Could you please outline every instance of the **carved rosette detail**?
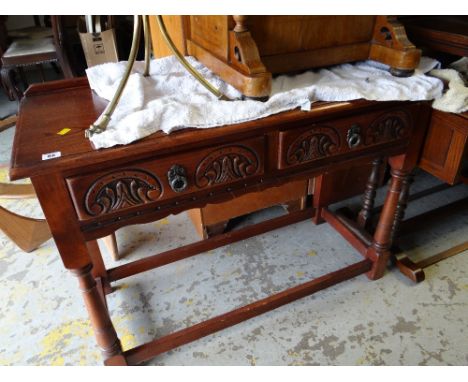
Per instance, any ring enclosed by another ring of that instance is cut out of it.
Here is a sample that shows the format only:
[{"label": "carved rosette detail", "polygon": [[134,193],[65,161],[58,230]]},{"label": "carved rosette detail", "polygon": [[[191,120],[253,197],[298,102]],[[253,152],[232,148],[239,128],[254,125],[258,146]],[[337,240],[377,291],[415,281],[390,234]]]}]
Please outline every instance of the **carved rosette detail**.
[{"label": "carved rosette detail", "polygon": [[322,127],[315,127],[312,129],[305,132],[295,139],[289,147],[286,156],[286,162],[288,165],[292,165],[301,163],[325,157],[334,154],[340,146],[340,138],[338,133],[334,128],[321,126]]},{"label": "carved rosette detail", "polygon": [[409,136],[411,126],[408,114],[403,111],[399,111],[388,114],[384,114],[377,119],[367,128],[365,136],[365,145],[375,144],[405,138]]},{"label": "carved rosette detail", "polygon": [[162,186],[158,178],[154,175],[142,170],[125,170],[111,173],[100,178],[93,183],[85,195],[85,207],[87,212],[92,216],[99,216],[111,212],[156,201],[162,194]]},{"label": "carved rosette detail", "polygon": [[200,188],[225,183],[231,181],[239,180],[255,174],[258,170],[260,164],[258,156],[252,149],[239,145],[227,146],[212,152],[201,161],[197,167],[195,177],[195,183]]}]

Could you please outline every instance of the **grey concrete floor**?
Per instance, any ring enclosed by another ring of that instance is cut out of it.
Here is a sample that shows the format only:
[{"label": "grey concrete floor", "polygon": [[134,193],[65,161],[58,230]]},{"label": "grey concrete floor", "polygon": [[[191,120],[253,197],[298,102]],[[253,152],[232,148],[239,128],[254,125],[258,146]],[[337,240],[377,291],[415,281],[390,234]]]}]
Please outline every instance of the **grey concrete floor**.
[{"label": "grey concrete floor", "polygon": [[[465,252],[426,269],[426,281],[415,285],[390,266],[384,278],[371,282],[363,275],[154,358],[148,365],[466,365],[468,361],[467,321],[468,309],[468,253]],[[109,296],[108,301],[113,322],[126,349],[243,305],[360,260],[360,256],[329,225],[314,226],[311,222],[305,221],[184,260],[116,283],[120,289]],[[100,365],[101,360],[75,279],[63,268],[53,240],[49,241],[32,253],[22,253],[0,231],[0,365]],[[195,231],[185,213],[152,223],[120,229],[117,233],[123,263],[197,240]],[[415,259],[423,258],[465,241],[468,236],[468,211],[459,211],[446,219],[428,223],[426,228],[416,234],[401,238],[401,246]],[[468,196],[468,186],[457,186],[439,194],[411,203],[406,214],[412,216],[445,203]],[[1,205],[28,216],[41,217],[40,208],[35,200],[14,201],[0,200]],[[14,128],[0,134],[0,164],[9,161]],[[423,172],[418,172],[413,192],[439,184],[438,180]],[[248,217],[244,224],[282,214],[281,208],[272,208]],[[101,245],[107,266],[115,264]],[[0,181],[7,181],[6,170],[0,173]],[[379,190],[378,201],[382,201],[384,190]],[[4,99],[0,104],[0,112],[6,107]],[[345,203],[359,203],[359,197]]]}]

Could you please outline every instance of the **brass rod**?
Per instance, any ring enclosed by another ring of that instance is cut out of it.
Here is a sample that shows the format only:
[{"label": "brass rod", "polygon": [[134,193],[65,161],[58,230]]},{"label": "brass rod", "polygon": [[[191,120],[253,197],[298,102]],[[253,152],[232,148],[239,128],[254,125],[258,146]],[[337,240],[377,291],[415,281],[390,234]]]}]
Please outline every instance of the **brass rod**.
[{"label": "brass rod", "polygon": [[149,16],[147,15],[143,15],[143,32],[144,36],[145,54],[144,58],[145,62],[145,64],[143,76],[147,77],[148,75],[149,77],[150,65],[151,43],[149,25]]},{"label": "brass rod", "polygon": [[88,139],[94,134],[99,134],[106,130],[106,128],[118,103],[131,73],[138,51],[141,31],[141,16],[135,15],[134,18],[134,27],[132,43],[128,61],[124,74],[112,99],[98,119],[85,131],[85,135]]},{"label": "brass rod", "polygon": [[231,99],[226,96],[207,81],[185,58],[176,47],[168,33],[161,15],[157,15],[156,19],[162,35],[166,43],[172,52],[176,57],[181,64],[186,68],[186,70],[206,88],[220,100],[231,101]]}]

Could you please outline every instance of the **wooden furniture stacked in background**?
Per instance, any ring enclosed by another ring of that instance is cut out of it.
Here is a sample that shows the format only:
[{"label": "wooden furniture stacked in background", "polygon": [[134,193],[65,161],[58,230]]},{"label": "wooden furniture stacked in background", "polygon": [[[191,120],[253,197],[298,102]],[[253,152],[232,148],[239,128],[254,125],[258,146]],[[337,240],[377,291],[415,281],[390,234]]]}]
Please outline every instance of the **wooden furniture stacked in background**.
[{"label": "wooden furniture stacked in background", "polygon": [[[180,50],[185,54],[192,55],[246,96],[256,98],[266,98],[270,95],[272,75],[297,72],[314,68],[361,60],[372,59],[389,65],[393,74],[400,76],[410,75],[418,65],[421,53],[406,37],[404,27],[393,17],[385,16],[224,16],[172,16],[166,17],[168,25]],[[165,53],[160,36],[156,32],[153,36],[153,46],[157,47],[157,53]],[[154,19],[152,20],[152,31],[157,29]]]},{"label": "wooden furniture stacked in background", "polygon": [[59,64],[65,78],[72,78],[73,74],[68,62],[67,56],[64,51],[63,40],[60,16],[50,16],[51,28],[38,26],[14,31],[15,38],[9,46],[2,47],[1,64],[2,62],[1,73],[2,81],[11,100],[15,99],[20,100],[23,93],[15,78],[16,71],[18,70],[27,88],[28,85],[22,70],[24,66],[36,66],[39,68],[43,81],[45,81],[42,64],[49,63],[55,63]]},{"label": "wooden furniture stacked in background", "polygon": [[[403,27],[392,17],[379,16],[189,16],[163,16],[166,26],[177,48],[185,54],[193,55],[228,82],[235,86],[247,96],[263,97],[269,93],[272,74],[289,73],[316,67],[372,58],[388,64],[401,74],[409,74],[418,65],[420,53],[406,38]],[[288,210],[309,208],[311,203],[307,203],[308,195],[314,194],[314,207],[326,206],[340,200],[359,194],[366,184],[373,165],[369,163],[341,171],[335,174],[322,175],[315,179],[291,183],[284,186],[257,193],[252,193],[231,201],[192,210],[189,214],[200,236],[206,237],[223,232],[233,218],[278,204],[288,206]],[[162,38],[154,16],[150,20],[154,56],[159,58],[173,54]],[[353,179],[346,187],[335,187],[333,183]]]},{"label": "wooden furniture stacked in background", "polygon": [[[86,80],[76,79],[31,86],[21,104],[10,175],[14,180],[30,176],[65,267],[77,277],[96,337],[107,365],[138,364],[157,355],[363,273],[371,279],[378,279],[384,274],[390,254],[392,229],[403,183],[415,165],[425,133],[429,112],[427,102],[377,102],[362,101],[318,104],[309,113],[297,110],[242,124],[209,129],[177,131],[169,135],[157,133],[132,144],[96,151],[84,136],[84,131],[102,111],[106,102],[92,93]],[[215,203],[222,203],[244,195],[300,180],[308,180],[326,172],[364,163],[388,157],[392,177],[386,199],[374,236],[370,236],[360,223],[325,208],[320,211],[322,218],[338,231],[363,256],[363,260],[264,299],[131,349],[123,351],[106,306],[105,293],[112,292],[109,283],[301,220],[312,215],[310,210],[298,211],[264,222],[112,268],[106,269],[94,240],[111,233],[120,227],[154,221],[169,215]],[[42,154],[61,151],[61,157],[43,161]],[[64,136],[54,134],[65,126],[72,128],[72,132]],[[235,172],[218,164],[226,161],[237,168]],[[360,131],[351,128],[359,124]]]},{"label": "wooden furniture stacked in background", "polygon": [[468,16],[410,16],[401,18],[401,22],[405,27],[412,42],[420,48],[424,49],[425,52],[434,54],[440,57],[440,53],[445,53],[453,56],[464,57],[468,57]]},{"label": "wooden furniture stacked in background", "polygon": [[[430,125],[419,165],[423,169],[451,185],[461,182],[467,183],[468,171],[468,112],[460,114],[448,113],[433,109],[431,117]],[[460,57],[468,57],[468,16],[421,16],[402,19],[412,39],[426,52],[445,61],[448,59],[445,55],[449,55],[451,62]]]}]

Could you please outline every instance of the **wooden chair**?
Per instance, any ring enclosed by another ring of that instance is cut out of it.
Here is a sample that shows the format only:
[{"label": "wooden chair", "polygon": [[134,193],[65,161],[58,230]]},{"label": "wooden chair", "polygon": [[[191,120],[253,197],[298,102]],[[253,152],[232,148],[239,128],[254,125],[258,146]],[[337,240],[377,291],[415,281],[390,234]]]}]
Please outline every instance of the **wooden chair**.
[{"label": "wooden chair", "polygon": [[[0,230],[21,249],[26,252],[31,252],[36,249],[42,244],[51,238],[51,234],[47,223],[45,219],[36,219],[23,216],[13,213],[0,205]],[[0,198],[7,199],[16,199],[35,198],[36,196],[33,186],[30,184],[18,184],[0,183]],[[118,249],[115,234],[102,238],[102,239],[109,252],[114,260],[118,260]]]},{"label": "wooden chair", "polygon": [[[45,219],[35,219],[22,216],[14,213],[1,206],[0,207],[0,230],[4,232],[19,248],[26,252],[30,252],[36,249],[43,243],[51,238],[51,234],[49,228]],[[35,193],[31,184],[8,184],[0,183],[0,198],[13,198],[18,199],[35,197]]]},{"label": "wooden chair", "polygon": [[70,79],[73,75],[64,48],[61,21],[59,16],[50,16],[51,28],[41,27],[36,26],[15,31],[13,35],[15,38],[9,46],[0,50],[4,50],[1,57],[1,76],[3,85],[6,87],[10,99],[22,99],[23,93],[16,81],[15,76],[17,70],[24,80],[22,73],[22,67],[36,65],[40,70],[43,82],[45,80],[42,68],[42,64],[49,63],[57,63],[60,67],[65,77]]}]

